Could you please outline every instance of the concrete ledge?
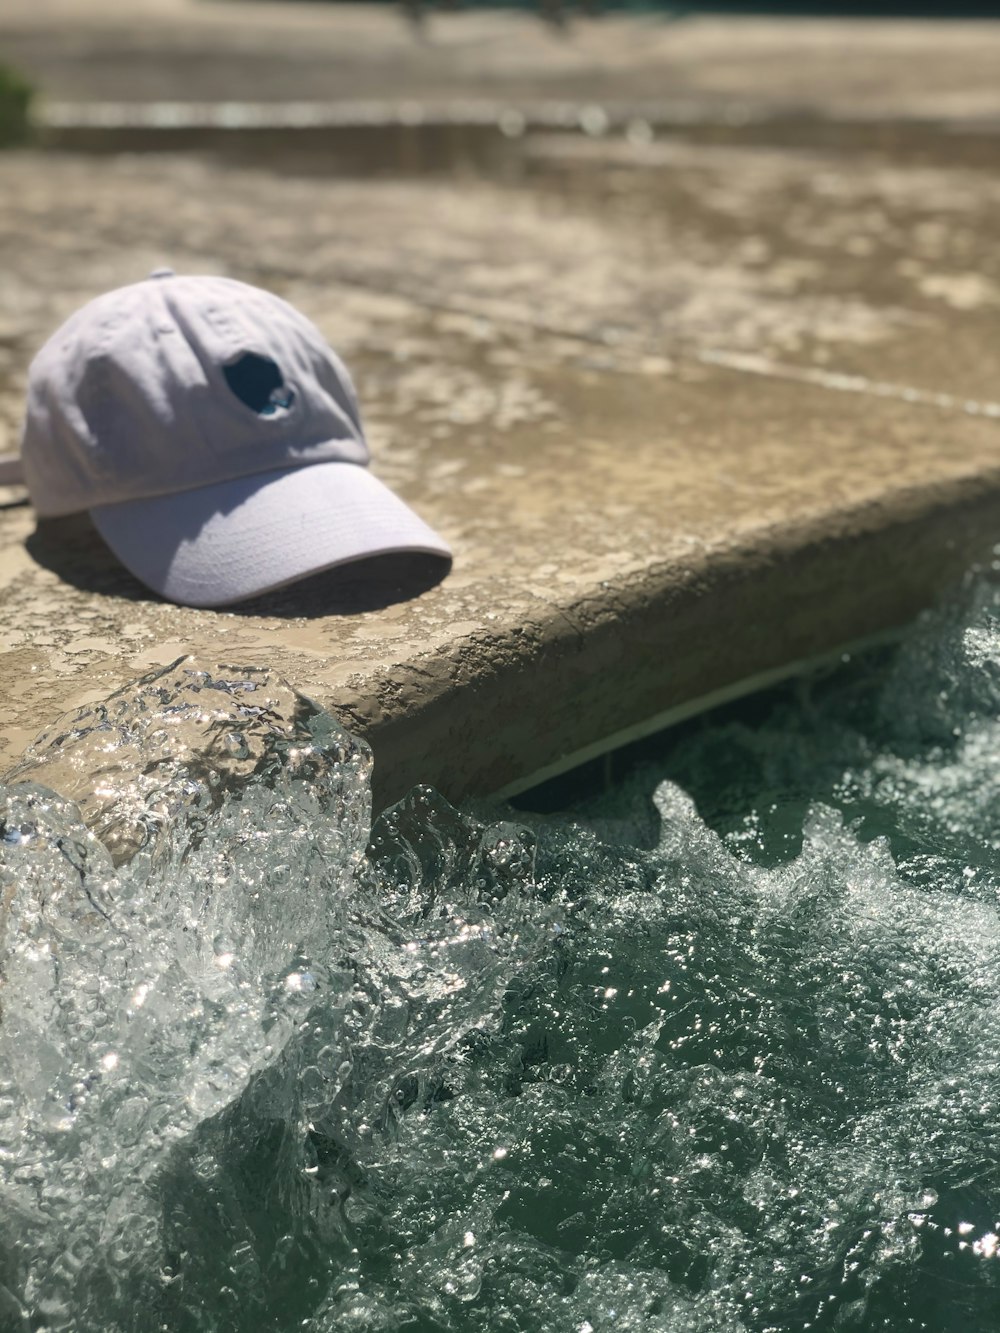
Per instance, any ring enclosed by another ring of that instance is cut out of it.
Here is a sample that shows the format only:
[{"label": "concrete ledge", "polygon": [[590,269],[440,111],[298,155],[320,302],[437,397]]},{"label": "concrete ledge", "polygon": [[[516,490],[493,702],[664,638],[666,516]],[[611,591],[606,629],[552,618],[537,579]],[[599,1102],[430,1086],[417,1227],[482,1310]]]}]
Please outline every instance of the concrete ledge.
[{"label": "concrete ledge", "polygon": [[[399,162],[382,178],[376,161],[346,167],[320,155],[307,172],[279,157],[242,167],[189,155],[83,157],[24,152],[0,159],[0,449],[15,444],[28,359],[56,324],[87,298],[168,262],[181,271],[222,271],[279,290],[319,324],[356,373],[379,473],[454,543],[457,564],[442,585],[386,568],[366,583],[330,577],[226,614],[159,604],[122,572],[83,521],[38,529],[27,507],[0,508],[0,764],[56,715],[184,654],[272,667],[374,744],[378,802],[428,780],[453,799],[514,788],[680,711],[903,623],[974,559],[988,558],[1000,531],[1000,407],[994,350],[1000,330],[1000,268],[995,245],[997,138],[951,125],[955,152],[921,159],[915,140],[813,140],[809,121],[796,147],[760,144],[755,117],[717,143],[675,126],[669,137],[521,135],[502,161]],[[776,57],[762,37],[744,59],[772,69]]]},{"label": "concrete ledge", "polygon": [[[808,524],[791,522],[685,560],[652,567],[643,575],[592,588],[587,599],[520,623],[466,631],[433,651],[392,659],[366,672],[352,673],[338,689],[329,682],[343,664],[303,652],[302,645],[246,630],[230,616],[148,606],[189,622],[188,634],[158,641],[128,667],[105,659],[99,672],[67,672],[61,681],[18,680],[18,698],[48,720],[59,710],[98,697],[181,648],[239,665],[274,665],[374,746],[376,808],[396,799],[417,782],[430,782],[455,801],[470,795],[513,792],[723,698],[730,698],[904,623],[977,558],[987,557],[1000,529],[999,470],[988,476],[943,487],[902,491],[851,512],[837,511]],[[80,529],[74,554],[88,553],[95,569],[105,560],[96,540]],[[94,654],[94,636],[66,643],[72,657]],[[59,590],[59,604],[76,625],[81,614]],[[337,620],[322,617],[309,627],[332,635]],[[110,611],[117,620],[128,606],[112,597]],[[306,595],[323,599],[321,586]]]}]

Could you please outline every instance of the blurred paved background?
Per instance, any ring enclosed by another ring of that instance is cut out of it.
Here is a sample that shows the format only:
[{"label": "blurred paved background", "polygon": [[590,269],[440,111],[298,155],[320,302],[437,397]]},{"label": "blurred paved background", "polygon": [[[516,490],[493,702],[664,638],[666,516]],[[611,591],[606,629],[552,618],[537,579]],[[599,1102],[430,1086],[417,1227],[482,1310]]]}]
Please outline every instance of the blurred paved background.
[{"label": "blurred paved background", "polygon": [[[167,262],[179,270],[223,272],[276,289],[314,318],[356,371],[378,471],[454,543],[458,560],[448,580],[412,601],[322,582],[235,613],[197,612],[156,603],[107,557],[84,524],[37,532],[25,506],[0,510],[0,763],[56,713],[187,651],[274,666],[375,742],[380,798],[430,780],[451,797],[498,790],[721,691],[901,623],[1000,534],[1000,264],[994,243],[1000,190],[1000,31],[995,24],[624,18],[573,21],[564,34],[529,16],[484,12],[432,15],[418,32],[397,12],[363,7],[172,0],[89,4],[7,0],[0,15],[0,54],[39,81],[50,147],[0,156],[0,448],[15,445],[27,362],[44,337],[83,300]],[[280,127],[286,98],[316,115],[312,130]],[[161,100],[202,104],[184,132]],[[361,101],[365,128],[336,110]]]},{"label": "blurred paved background", "polygon": [[6,0],[0,10],[0,49],[58,100],[241,99],[286,100],[405,96],[566,97],[590,101],[642,98],[748,102],[755,108],[808,108],[845,116],[995,116],[1000,112],[999,45],[995,22],[719,17],[607,16],[592,20],[572,17],[567,30],[555,29],[532,14],[484,10],[430,13],[420,33],[391,5],[328,5],[279,0]]}]

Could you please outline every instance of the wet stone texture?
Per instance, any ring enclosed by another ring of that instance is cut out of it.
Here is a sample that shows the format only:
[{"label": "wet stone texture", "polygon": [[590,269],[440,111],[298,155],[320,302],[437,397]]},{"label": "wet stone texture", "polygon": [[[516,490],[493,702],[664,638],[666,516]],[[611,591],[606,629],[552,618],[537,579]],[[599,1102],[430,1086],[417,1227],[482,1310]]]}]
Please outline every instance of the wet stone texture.
[{"label": "wet stone texture", "polygon": [[[999,142],[983,118],[996,100],[1000,42],[988,29],[878,25],[864,60],[870,94],[852,123],[823,54],[823,26],[744,25],[742,55],[712,66],[719,25],[678,24],[673,48],[659,29],[640,63],[642,88],[628,80],[642,28],[613,23],[601,75],[612,92],[647,95],[675,58],[676,84],[770,109],[803,97],[801,62],[814,69],[814,111],[741,128],[710,121],[667,131],[637,119],[626,134],[493,136],[486,151],[459,132],[429,170],[426,136],[374,138],[346,169],[347,143],[273,138],[246,155],[11,153],[0,159],[0,449],[16,445],[27,363],[43,338],[84,300],[168,262],[179,271],[221,272],[275,289],[312,316],[355,371],[378,472],[454,544],[456,567],[442,585],[395,568],[322,578],[235,611],[215,613],[163,605],[121,571],[83,520],[36,527],[27,506],[0,509],[0,767],[53,718],[183,654],[275,669],[374,744],[377,802],[429,780],[452,798],[500,790],[664,712],[903,622],[973,559],[987,556],[1000,528],[1000,266],[995,247]],[[98,40],[44,44],[17,5],[5,21],[21,52],[49,51],[53,96],[95,96]],[[598,28],[581,24],[570,48],[536,25],[529,60],[534,94],[571,91],[601,50]],[[225,95],[281,95],[276,85],[252,85],[254,43],[274,8],[258,5],[228,63]],[[288,38],[366,19],[318,7],[289,8]],[[405,48],[405,27],[370,27],[364,60]],[[166,0],[150,9],[182,45],[184,5]],[[860,27],[838,24],[830,51],[858,48]],[[482,16],[469,15],[470,50],[486,51]],[[942,55],[935,82],[917,79],[937,40]],[[444,37],[400,69],[443,59]],[[221,6],[204,5],[189,22],[207,24]],[[512,89],[514,62],[494,79]],[[300,95],[331,96],[306,80]],[[799,42],[798,65],[780,42]]]}]

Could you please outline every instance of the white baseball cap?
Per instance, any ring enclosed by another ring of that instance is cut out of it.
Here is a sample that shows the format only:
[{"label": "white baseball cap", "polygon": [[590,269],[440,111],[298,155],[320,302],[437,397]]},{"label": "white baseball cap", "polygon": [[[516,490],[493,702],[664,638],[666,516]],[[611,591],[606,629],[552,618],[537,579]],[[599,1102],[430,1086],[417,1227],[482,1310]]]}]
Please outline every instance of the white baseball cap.
[{"label": "white baseball cap", "polygon": [[[134,575],[168,600],[200,607],[225,606],[363,557],[411,551],[451,559],[448,545],[367,469],[369,457],[351,377],[313,324],[282,299],[261,289],[223,277],[183,276],[158,268],[144,281],[107,293],[84,306],[52,336],[31,364],[20,467],[38,516],[51,517],[87,510],[105,541]],[[15,470],[0,459],[0,483],[14,479]]]}]

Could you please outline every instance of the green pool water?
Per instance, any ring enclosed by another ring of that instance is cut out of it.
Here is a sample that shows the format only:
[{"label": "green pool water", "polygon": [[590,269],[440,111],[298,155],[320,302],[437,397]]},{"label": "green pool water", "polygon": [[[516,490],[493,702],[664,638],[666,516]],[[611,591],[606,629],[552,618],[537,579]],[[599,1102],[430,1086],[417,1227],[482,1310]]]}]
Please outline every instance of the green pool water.
[{"label": "green pool water", "polygon": [[[7,907],[0,1020],[0,1330],[211,1330],[597,1333],[601,1331],[990,1330],[1000,1327],[1000,584],[981,571],[901,643],[649,742],[615,788],[553,815],[482,807],[459,812],[423,788],[369,826],[368,753],[320,711],[258,671],[202,672],[184,663],[50,729],[3,789],[2,896]],[[80,809],[39,785],[53,766],[97,776]]]}]

